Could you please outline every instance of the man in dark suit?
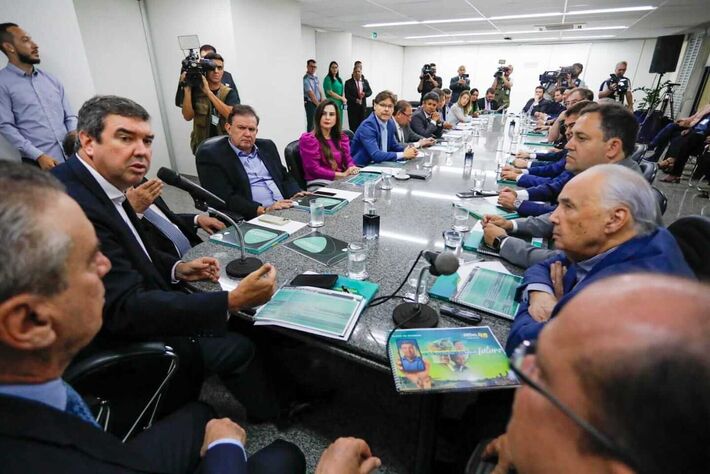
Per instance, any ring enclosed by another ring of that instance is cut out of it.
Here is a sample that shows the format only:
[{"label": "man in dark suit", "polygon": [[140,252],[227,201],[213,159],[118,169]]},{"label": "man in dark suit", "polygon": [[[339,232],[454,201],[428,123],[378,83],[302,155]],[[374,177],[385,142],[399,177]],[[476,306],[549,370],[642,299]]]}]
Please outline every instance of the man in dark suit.
[{"label": "man in dark suit", "polygon": [[405,100],[399,100],[395,105],[393,117],[395,122],[397,134],[396,134],[398,142],[402,145],[413,143],[416,148],[431,146],[436,141],[432,138],[425,138],[412,131],[410,125],[413,114],[413,110],[411,104]]},{"label": "man in dark suit", "polygon": [[425,95],[420,107],[414,113],[412,117],[410,126],[413,131],[424,138],[437,137],[441,137],[443,130],[443,121],[441,115],[437,110],[440,97],[434,92],[430,92]]},{"label": "man in dark suit", "polygon": [[362,74],[361,65],[356,65],[353,71],[352,77],[345,82],[344,87],[344,93],[347,100],[348,108],[347,106],[349,127],[351,131],[355,132],[361,123],[365,119],[366,113],[366,98],[372,95],[372,91],[368,82]]},{"label": "man in dark suit", "polygon": [[405,159],[413,159],[418,153],[412,145],[407,146],[399,143],[396,136],[396,124],[391,120],[396,100],[394,94],[389,91],[382,91],[375,96],[373,112],[359,127],[351,143],[351,154],[356,165],[363,167],[373,162],[378,163],[385,161],[393,161]]},{"label": "man in dark suit", "polygon": [[225,224],[219,220],[204,214],[177,214],[173,213],[161,196],[163,184],[159,179],[144,179],[142,183],[127,190],[126,196],[132,207],[140,219],[141,226],[148,241],[152,247],[180,258],[190,248],[203,242],[195,230],[199,227],[210,234],[225,228]]},{"label": "man in dark suit", "polygon": [[295,179],[291,176],[283,165],[274,142],[267,139],[257,139],[259,117],[251,106],[244,105],[234,106],[225,126],[228,135],[205,142],[196,152],[197,170],[201,184],[207,189],[224,200],[228,210],[239,214],[245,218],[250,219],[268,212],[289,208],[294,205],[292,199],[308,194],[300,189]]},{"label": "man in dark suit", "polygon": [[477,103],[479,111],[484,112],[491,113],[496,111],[499,107],[498,102],[494,99],[495,95],[495,89],[489,88],[487,90],[484,98],[478,99]]},{"label": "man in dark suit", "polygon": [[249,415],[255,419],[277,418],[278,408],[274,395],[264,387],[265,381],[251,362],[254,356],[253,344],[246,337],[227,331],[228,313],[267,302],[275,290],[275,269],[267,264],[242,280],[238,288],[230,292],[185,293],[176,285],[181,282],[208,279],[216,281],[219,275],[219,265],[215,258],[203,257],[187,262],[152,247],[143,233],[137,216],[125,198],[124,191],[141,181],[149,168],[152,155],[151,144],[153,136],[145,109],[129,99],[112,96],[97,96],[86,102],[79,112],[79,129],[80,151],[52,172],[66,185],[68,194],[78,202],[95,228],[104,254],[111,260],[112,268],[104,278],[106,300],[101,342],[119,344],[128,339],[168,340],[180,356],[183,370],[191,364],[218,375],[227,387],[245,406]]},{"label": "man in dark suit", "polygon": [[140,472],[171,473],[205,472],[210,473],[305,472],[305,459],[296,446],[279,440],[247,460],[244,448],[246,434],[240,426],[228,419],[213,419],[212,411],[205,405],[194,402],[124,443],[100,429],[89,408],[75,391],[60,378],[74,356],[94,337],[101,327],[104,292],[102,281],[111,271],[112,264],[104,253],[94,229],[78,204],[63,192],[61,184],[50,175],[22,165],[4,162],[0,166],[0,257],[4,263],[3,279],[0,283],[0,415],[0,452],[4,452],[2,471],[6,473],[135,473]]}]

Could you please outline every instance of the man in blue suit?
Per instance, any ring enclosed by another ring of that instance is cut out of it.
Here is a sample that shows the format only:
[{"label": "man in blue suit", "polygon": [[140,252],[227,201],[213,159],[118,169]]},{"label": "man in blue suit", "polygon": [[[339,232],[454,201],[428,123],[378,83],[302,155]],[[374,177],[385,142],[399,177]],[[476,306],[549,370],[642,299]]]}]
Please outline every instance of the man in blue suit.
[{"label": "man in blue suit", "polygon": [[519,292],[522,302],[513,324],[505,349],[509,354],[524,340],[534,340],[547,321],[556,315],[572,297],[591,283],[613,275],[643,272],[694,278],[694,274],[687,264],[673,236],[660,225],[660,214],[652,188],[642,176],[624,167],[612,165],[600,165],[591,168],[572,179],[564,188],[559,197],[559,205],[549,218],[554,226],[553,235],[556,247],[564,252],[527,269]]},{"label": "man in blue suit", "polygon": [[392,119],[396,97],[389,91],[382,91],[374,98],[373,113],[360,124],[351,143],[351,154],[356,165],[363,167],[372,162],[377,163],[384,161],[408,160],[417,157],[417,150],[411,145],[405,147],[398,143],[396,132],[396,125]]}]

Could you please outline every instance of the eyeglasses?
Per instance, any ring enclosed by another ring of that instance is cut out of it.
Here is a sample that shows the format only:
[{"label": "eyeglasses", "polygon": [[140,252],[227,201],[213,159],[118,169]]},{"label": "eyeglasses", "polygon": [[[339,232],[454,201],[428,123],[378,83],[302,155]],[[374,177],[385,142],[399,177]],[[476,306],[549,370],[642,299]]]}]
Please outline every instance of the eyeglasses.
[{"label": "eyeglasses", "polygon": [[388,104],[376,103],[376,105],[384,109],[392,109],[394,108],[394,104]]},{"label": "eyeglasses", "polygon": [[604,434],[588,422],[575,413],[555,396],[537,382],[531,379],[525,372],[530,372],[522,367],[526,357],[535,355],[536,351],[536,342],[525,340],[515,349],[509,359],[511,369],[520,380],[544,397],[571,419],[585,432],[614,456],[621,460],[632,468],[638,465],[629,454],[608,436]]}]

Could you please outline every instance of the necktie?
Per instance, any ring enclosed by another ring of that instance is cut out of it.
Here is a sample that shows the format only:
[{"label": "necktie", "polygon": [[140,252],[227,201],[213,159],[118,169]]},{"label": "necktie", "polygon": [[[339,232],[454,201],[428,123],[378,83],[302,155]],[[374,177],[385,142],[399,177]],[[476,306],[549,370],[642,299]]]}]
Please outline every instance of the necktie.
[{"label": "necktie", "polygon": [[381,126],[381,150],[385,152],[387,152],[388,148],[387,147],[387,127],[385,126]]},{"label": "necktie", "polygon": [[169,221],[161,216],[150,207],[144,212],[144,217],[156,227],[174,244],[181,258],[191,247],[191,245],[189,241],[179,229]]},{"label": "necktie", "polygon": [[400,144],[404,144],[405,140],[404,139],[404,135],[403,130],[400,126],[398,129],[399,140]]},{"label": "necktie", "polygon": [[68,413],[72,414],[100,429],[100,427],[94,418],[89,408],[81,397],[71,386],[64,382],[67,394],[67,402],[65,410]]}]

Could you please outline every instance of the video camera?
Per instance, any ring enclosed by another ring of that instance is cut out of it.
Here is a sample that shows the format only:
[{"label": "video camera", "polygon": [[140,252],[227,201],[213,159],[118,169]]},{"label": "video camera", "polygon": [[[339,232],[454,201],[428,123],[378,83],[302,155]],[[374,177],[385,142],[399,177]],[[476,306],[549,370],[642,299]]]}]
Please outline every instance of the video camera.
[{"label": "video camera", "polygon": [[617,94],[625,94],[627,91],[629,86],[629,82],[627,78],[622,76],[618,76],[612,72],[609,82],[611,86],[611,84],[616,84],[617,86],[616,90]]},{"label": "video camera", "polygon": [[494,74],[494,78],[498,78],[502,77],[505,73],[509,73],[510,69],[509,67],[505,66],[500,66]]},{"label": "video camera", "polygon": [[185,83],[192,88],[200,88],[202,84],[202,76],[215,69],[217,65],[214,61],[201,58],[199,54],[200,44],[199,39],[197,35],[187,35],[183,36],[178,36],[180,47],[186,53],[186,57],[182,60],[181,67],[181,74],[185,72]]},{"label": "video camera", "polygon": [[422,75],[429,75],[433,74],[433,69],[435,68],[432,68],[431,64],[425,64],[422,68]]},{"label": "video camera", "polygon": [[553,84],[555,84],[559,82],[559,86],[567,88],[570,87],[569,80],[571,79],[571,75],[575,72],[575,66],[569,66],[567,67],[562,67],[556,71],[546,71],[539,75],[539,80],[541,85],[546,88]]}]

